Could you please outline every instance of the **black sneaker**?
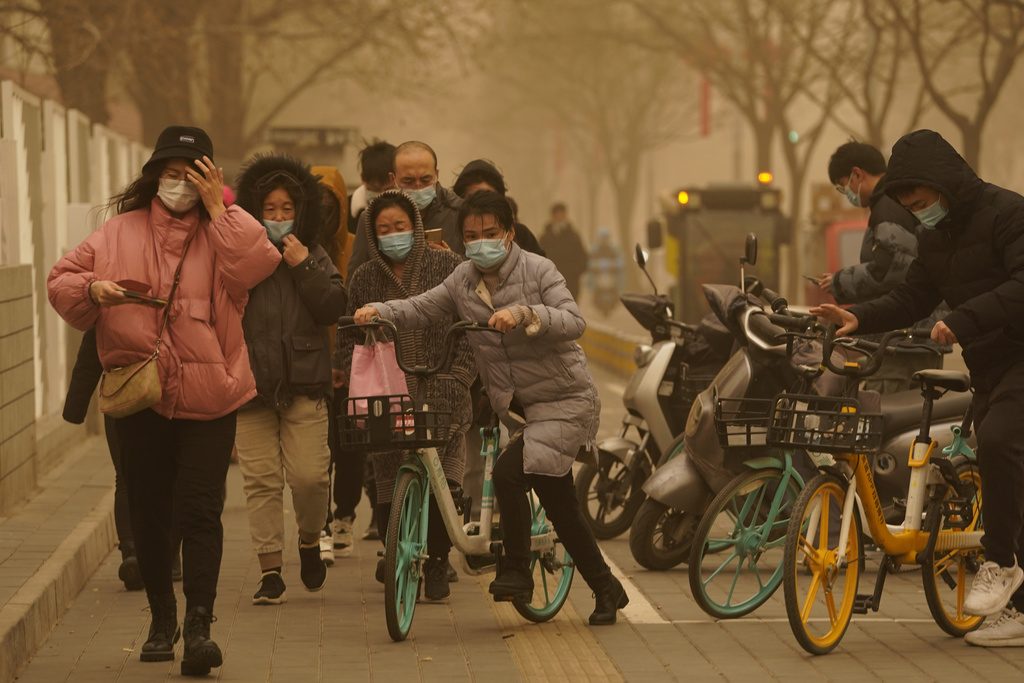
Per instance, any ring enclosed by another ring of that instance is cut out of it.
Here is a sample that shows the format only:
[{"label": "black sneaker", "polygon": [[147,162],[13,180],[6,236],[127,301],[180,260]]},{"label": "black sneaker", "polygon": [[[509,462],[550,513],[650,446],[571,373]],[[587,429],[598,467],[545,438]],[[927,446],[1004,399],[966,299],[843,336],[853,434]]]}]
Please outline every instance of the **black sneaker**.
[{"label": "black sneaker", "polygon": [[280,604],[286,601],[286,597],[285,592],[286,588],[280,573],[276,571],[269,571],[262,574],[261,582],[259,590],[253,595],[253,605],[271,605]]},{"label": "black sneaker", "polygon": [[386,576],[386,570],[385,559],[381,558],[378,562],[376,567],[375,574],[375,578],[378,583],[384,584]]},{"label": "black sneaker", "polygon": [[444,600],[450,596],[450,592],[448,576],[448,559],[431,557],[423,563],[424,585],[423,593],[426,599],[431,601]]},{"label": "black sneaker", "polygon": [[494,597],[494,601],[505,601],[520,599],[529,602],[532,597],[534,585],[533,579],[528,570],[528,565],[524,567],[505,560],[500,568],[496,577],[489,587],[489,591]]},{"label": "black sneaker", "polygon": [[327,575],[327,567],[320,555],[319,538],[315,543],[308,545],[299,542],[300,569],[300,577],[305,589],[311,592],[321,591],[326,581]]},{"label": "black sneaker", "polygon": [[457,571],[454,567],[449,560],[446,564],[447,564],[447,577],[449,583],[454,583],[459,581],[459,576]]}]

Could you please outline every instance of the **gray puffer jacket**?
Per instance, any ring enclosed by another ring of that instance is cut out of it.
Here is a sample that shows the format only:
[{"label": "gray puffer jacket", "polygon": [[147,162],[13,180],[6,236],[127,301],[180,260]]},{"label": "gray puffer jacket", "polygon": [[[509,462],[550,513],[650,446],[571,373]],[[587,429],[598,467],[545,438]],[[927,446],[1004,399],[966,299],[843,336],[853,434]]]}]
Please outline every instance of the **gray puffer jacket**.
[{"label": "gray puffer jacket", "polygon": [[469,333],[469,340],[476,357],[481,378],[492,406],[511,433],[523,428],[523,422],[508,409],[514,398],[525,412],[524,472],[563,477],[569,470],[580,448],[592,446],[599,424],[600,400],[581,347],[576,342],[587,326],[561,275],[550,260],[524,251],[513,243],[508,257],[499,269],[499,284],[491,296],[489,305],[481,273],[471,261],[463,262],[442,284],[413,298],[372,304],[384,318],[393,320],[399,328],[421,328],[433,320],[455,313],[460,319],[486,321],[497,311],[518,304],[530,305],[539,321],[527,327],[520,326],[503,335],[488,333]]}]

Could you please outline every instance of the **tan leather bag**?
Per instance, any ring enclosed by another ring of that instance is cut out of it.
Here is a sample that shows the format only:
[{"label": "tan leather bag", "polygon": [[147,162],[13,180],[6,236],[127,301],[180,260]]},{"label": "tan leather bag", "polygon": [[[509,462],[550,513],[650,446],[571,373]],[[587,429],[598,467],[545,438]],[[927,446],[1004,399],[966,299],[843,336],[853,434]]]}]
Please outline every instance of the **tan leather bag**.
[{"label": "tan leather bag", "polygon": [[158,371],[159,345],[156,351],[147,359],[129,365],[104,372],[101,378],[99,388],[99,409],[104,414],[116,418],[125,417],[155,405],[160,401],[162,393]]}]

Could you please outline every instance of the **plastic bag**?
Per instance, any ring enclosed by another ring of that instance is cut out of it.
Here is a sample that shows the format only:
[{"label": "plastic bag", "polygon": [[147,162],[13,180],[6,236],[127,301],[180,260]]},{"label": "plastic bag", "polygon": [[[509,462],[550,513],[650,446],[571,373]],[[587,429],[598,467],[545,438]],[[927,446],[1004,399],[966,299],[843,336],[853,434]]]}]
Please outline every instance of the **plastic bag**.
[{"label": "plastic bag", "polygon": [[[349,381],[349,397],[348,408],[349,414],[365,415],[367,411],[367,399],[362,397],[409,395],[405,375],[397,364],[394,342],[380,342],[372,331],[367,333],[366,343],[354,346]],[[401,400],[391,400],[391,412],[401,411]]]}]

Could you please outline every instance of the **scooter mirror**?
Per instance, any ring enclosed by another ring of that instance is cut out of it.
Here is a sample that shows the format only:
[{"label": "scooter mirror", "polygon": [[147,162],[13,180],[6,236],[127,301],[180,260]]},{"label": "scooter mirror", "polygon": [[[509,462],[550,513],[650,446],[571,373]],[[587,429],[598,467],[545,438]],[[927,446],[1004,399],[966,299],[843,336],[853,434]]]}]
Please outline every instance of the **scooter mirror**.
[{"label": "scooter mirror", "polygon": [[648,257],[647,252],[643,249],[639,243],[635,245],[635,261],[641,268],[645,267]]},{"label": "scooter mirror", "polygon": [[756,264],[757,256],[757,239],[755,233],[748,233],[745,244],[745,254],[741,262],[753,265]]}]

